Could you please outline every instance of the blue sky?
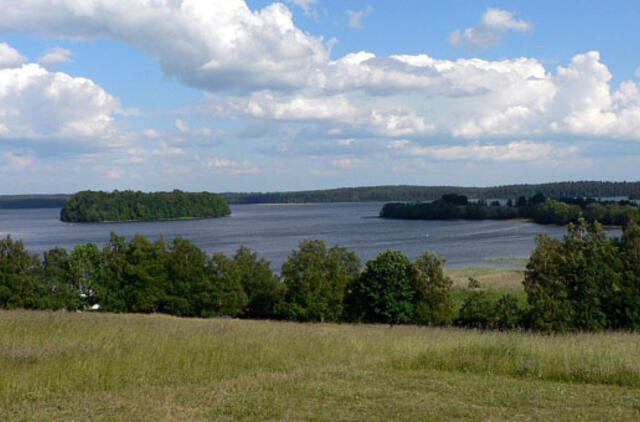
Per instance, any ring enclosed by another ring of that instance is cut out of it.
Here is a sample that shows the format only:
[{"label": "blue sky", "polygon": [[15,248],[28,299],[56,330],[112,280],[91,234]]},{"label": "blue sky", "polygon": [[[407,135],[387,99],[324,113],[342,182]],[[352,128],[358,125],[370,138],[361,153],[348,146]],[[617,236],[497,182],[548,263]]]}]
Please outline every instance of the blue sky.
[{"label": "blue sky", "polygon": [[640,2],[531,1],[378,1],[289,0],[281,3],[263,0],[103,0],[69,1],[37,0],[16,5],[14,0],[0,0],[0,155],[0,179],[5,180],[0,193],[69,192],[85,189],[252,191],[289,190],[384,184],[417,184],[486,185],[567,180],[639,180],[640,136],[640,53]]}]

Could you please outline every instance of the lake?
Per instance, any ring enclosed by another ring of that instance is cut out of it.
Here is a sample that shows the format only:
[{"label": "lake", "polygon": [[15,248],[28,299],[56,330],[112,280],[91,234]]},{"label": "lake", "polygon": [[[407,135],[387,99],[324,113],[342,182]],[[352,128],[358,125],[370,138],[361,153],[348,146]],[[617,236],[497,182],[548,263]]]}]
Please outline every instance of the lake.
[{"label": "lake", "polygon": [[[544,226],[522,221],[464,221],[460,220],[436,221],[393,220],[376,218],[383,203],[332,203],[334,204],[232,205],[232,217],[213,219],[125,223],[100,223],[94,224],[64,223],[59,220],[59,209],[0,210],[0,237],[10,234],[17,239],[22,239],[29,250],[39,252],[58,246],[70,249],[75,245],[94,242],[101,246],[108,240],[111,230],[128,238],[139,232],[154,240],[162,235],[168,240],[181,236],[192,241],[207,252],[222,252],[231,256],[241,244],[249,247],[271,262],[273,270],[279,271],[282,263],[299,242],[306,239],[321,239],[330,245],[337,244],[355,251],[365,262],[386,249],[398,249],[413,259],[427,248],[445,258],[448,266],[480,266],[507,267],[516,265],[505,257],[528,258],[535,246],[535,237],[539,232],[558,238],[566,233],[566,227]],[[614,234],[619,234],[619,230],[610,230]]]}]

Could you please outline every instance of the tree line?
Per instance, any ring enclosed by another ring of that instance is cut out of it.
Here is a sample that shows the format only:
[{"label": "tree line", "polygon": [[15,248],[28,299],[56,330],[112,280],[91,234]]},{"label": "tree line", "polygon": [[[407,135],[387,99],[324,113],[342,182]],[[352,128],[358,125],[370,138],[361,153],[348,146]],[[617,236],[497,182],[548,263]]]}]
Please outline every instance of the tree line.
[{"label": "tree line", "polygon": [[13,308],[78,310],[96,308],[110,312],[162,313],[190,317],[224,316],[302,321],[359,322],[397,324],[450,325],[488,329],[525,329],[555,331],[640,328],[640,227],[635,221],[624,225],[622,237],[606,237],[600,224],[580,220],[578,224],[570,224],[567,235],[562,240],[541,236],[526,268],[523,285],[527,303],[510,294],[497,297],[472,278],[464,291],[454,290],[452,280],[443,273],[444,260],[427,251],[413,261],[398,251],[386,250],[362,266],[356,253],[339,246],[328,247],[320,240],[303,241],[283,264],[279,276],[273,273],[268,262],[243,246],[231,258],[219,253],[209,255],[188,240],[177,238],[168,244],[161,238],[153,242],[139,234],[129,240],[112,233],[108,243],[101,250],[94,244],[78,245],[70,251],[55,247],[41,256],[27,252],[23,243],[8,236],[0,241],[0,308]]},{"label": "tree line", "polygon": [[225,199],[218,195],[206,192],[196,193],[189,193],[175,190],[171,192],[159,192],[145,193],[138,191],[115,191],[110,193],[99,191],[82,191],[72,196],[62,207],[60,217],[62,221],[72,222],[134,221],[167,219],[220,217],[230,215],[231,211]]},{"label": "tree line", "polygon": [[631,220],[640,220],[640,207],[635,203],[627,200],[615,201],[602,201],[591,198],[562,198],[555,200],[548,199],[540,192],[529,198],[520,195],[516,200],[510,199],[505,204],[495,201],[488,203],[484,199],[477,202],[469,202],[466,196],[453,193],[443,195],[439,200],[428,203],[388,203],[383,206],[380,212],[381,218],[435,220],[456,219],[466,219],[470,220],[491,219],[495,220],[521,218],[528,218],[539,224],[552,224],[565,225],[569,223],[577,223],[581,217],[591,222],[597,221],[607,225],[622,225]]},{"label": "tree line", "polygon": [[525,184],[484,187],[436,186],[418,186],[406,185],[351,187],[332,189],[284,192],[254,192],[248,193],[228,192],[220,194],[230,203],[236,204],[257,203],[294,203],[317,202],[367,202],[410,201],[429,201],[439,199],[443,194],[453,193],[481,199],[531,197],[540,191],[545,197],[558,198],[589,197],[619,197],[640,198],[640,182],[613,182],[591,181],[577,181],[540,184]]},{"label": "tree line", "polygon": [[[435,200],[448,193],[454,193],[480,199],[530,197],[539,192],[547,197],[556,198],[591,197],[619,197],[640,198],[640,182],[576,181],[578,182],[562,182],[542,184],[525,184],[484,187],[434,186],[401,185],[350,187],[332,189],[284,192],[227,192],[219,194],[229,203],[234,204],[269,203],[346,202],[428,201]],[[0,208],[28,208],[61,207],[72,195],[61,194],[57,195],[0,195]]]}]

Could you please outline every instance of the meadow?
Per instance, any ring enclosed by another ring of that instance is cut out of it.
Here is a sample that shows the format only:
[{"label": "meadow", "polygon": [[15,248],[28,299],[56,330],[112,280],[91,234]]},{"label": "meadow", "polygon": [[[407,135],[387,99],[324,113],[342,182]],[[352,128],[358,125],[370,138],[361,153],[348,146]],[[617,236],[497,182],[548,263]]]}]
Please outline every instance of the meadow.
[{"label": "meadow", "polygon": [[112,314],[14,310],[0,312],[0,420],[90,420],[103,421],[170,420],[267,420],[316,421],[357,420],[378,421],[401,420],[636,420],[640,419],[640,334],[613,332],[555,335],[409,326],[324,324],[226,319],[189,319],[158,315]]}]

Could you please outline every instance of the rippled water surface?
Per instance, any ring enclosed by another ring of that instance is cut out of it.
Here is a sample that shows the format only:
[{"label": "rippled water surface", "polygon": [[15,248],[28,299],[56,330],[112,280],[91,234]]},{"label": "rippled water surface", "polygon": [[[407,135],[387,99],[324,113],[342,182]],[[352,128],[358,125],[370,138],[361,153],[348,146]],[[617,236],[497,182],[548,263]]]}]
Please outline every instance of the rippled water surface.
[{"label": "rippled water surface", "polygon": [[92,242],[102,245],[108,240],[110,231],[129,237],[139,232],[153,239],[163,235],[168,241],[180,235],[190,240],[206,251],[232,254],[241,244],[250,247],[271,262],[274,270],[278,270],[287,256],[303,239],[319,238],[331,245],[338,244],[352,249],[365,261],[386,249],[397,249],[414,258],[427,248],[447,259],[447,265],[464,266],[497,266],[514,265],[499,258],[510,257],[527,258],[535,246],[535,237],[539,232],[560,238],[566,231],[565,227],[543,226],[527,222],[481,221],[424,221],[390,220],[376,218],[382,203],[340,203],[336,204],[263,205],[233,205],[231,217],[215,219],[105,224],[72,224],[59,221],[59,209],[0,210],[0,237],[8,234],[22,239],[30,250],[40,252],[56,246],[71,248],[77,244]]}]

